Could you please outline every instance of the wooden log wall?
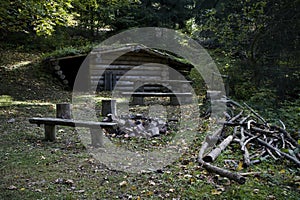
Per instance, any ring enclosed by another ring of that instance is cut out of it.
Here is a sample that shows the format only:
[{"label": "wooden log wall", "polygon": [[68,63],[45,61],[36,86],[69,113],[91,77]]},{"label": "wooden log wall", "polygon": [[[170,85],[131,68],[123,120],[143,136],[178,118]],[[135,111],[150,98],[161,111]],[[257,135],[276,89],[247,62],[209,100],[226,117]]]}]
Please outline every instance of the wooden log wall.
[{"label": "wooden log wall", "polygon": [[[138,52],[129,52],[117,58],[114,62],[110,63],[116,56],[116,55],[112,53],[106,54],[92,54],[90,61],[90,66],[91,88],[97,88],[98,91],[109,90],[113,90],[117,81],[119,86],[116,89],[119,91],[132,91],[134,88],[134,82],[137,80],[145,80],[149,81],[154,80],[169,80],[169,72],[167,67],[162,67],[161,63],[168,61],[165,59],[144,53]],[[157,85],[145,87],[145,90],[158,90],[161,86]],[[144,64],[147,64],[147,66],[139,66]],[[133,68],[138,66],[138,68]]]}]

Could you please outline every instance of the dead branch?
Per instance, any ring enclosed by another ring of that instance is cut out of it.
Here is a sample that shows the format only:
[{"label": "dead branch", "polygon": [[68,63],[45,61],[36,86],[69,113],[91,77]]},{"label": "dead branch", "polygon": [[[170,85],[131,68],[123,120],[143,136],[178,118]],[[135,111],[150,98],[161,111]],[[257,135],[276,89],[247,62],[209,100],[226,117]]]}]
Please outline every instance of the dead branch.
[{"label": "dead branch", "polygon": [[284,123],[280,120],[279,121],[283,127],[283,128],[285,131],[286,127]]},{"label": "dead branch", "polygon": [[243,106],[242,106],[237,102],[233,100],[226,96],[222,96],[225,97],[228,101],[229,99],[230,104],[231,102],[232,104],[237,106],[243,109]]},{"label": "dead branch", "polygon": [[228,170],[220,168],[216,166],[212,165],[208,163],[207,163],[201,159],[198,159],[198,162],[207,170],[211,172],[216,173],[224,177],[226,177],[230,179],[235,181],[240,184],[244,184],[246,182],[246,178],[242,176],[238,173],[232,172]]},{"label": "dead branch", "polygon": [[282,142],[282,148],[285,149],[285,143],[284,134],[282,133],[280,133],[280,137]]},{"label": "dead branch", "polygon": [[240,173],[240,175],[245,176],[249,176],[253,175],[256,176],[261,174],[261,172],[246,172],[244,173]]},{"label": "dead branch", "polygon": [[245,128],[241,127],[241,136],[240,143],[242,152],[243,150],[244,163],[244,167],[246,167],[250,166],[250,162],[251,164],[250,159],[249,152],[246,146],[249,141],[252,141],[250,140],[251,138],[246,141],[245,140],[246,138],[244,134],[244,129]]},{"label": "dead branch", "polygon": [[244,122],[251,116],[249,115],[248,115],[242,119],[239,124],[244,124]]},{"label": "dead branch", "polygon": [[221,142],[216,148],[211,151],[208,155],[204,156],[203,160],[206,162],[213,162],[221,153],[232,141],[234,137],[234,135],[229,135],[226,139]]},{"label": "dead branch", "polygon": [[[286,158],[292,161],[296,164],[297,164],[298,167],[300,167],[300,162],[297,158],[290,155],[284,152],[283,152],[276,148],[266,142],[259,138],[256,138],[256,139],[260,144],[265,146],[270,149],[274,151],[277,151],[278,152]],[[245,134],[251,137],[255,136],[251,134],[252,133],[246,132],[245,133]]]},{"label": "dead branch", "polygon": [[243,109],[240,113],[230,119],[228,122],[231,123],[238,119],[239,118],[240,118],[243,112]]},{"label": "dead branch", "polygon": [[204,154],[207,149],[211,147],[214,147],[223,129],[223,127],[220,128],[212,134],[207,135],[204,142],[203,143],[199,152],[198,157],[198,158],[202,160]]},{"label": "dead branch", "polygon": [[267,134],[273,134],[276,132],[272,131],[263,129],[253,126],[252,126],[249,128],[257,132]]},{"label": "dead branch", "polygon": [[297,141],[291,136],[289,132],[288,132],[284,129],[275,125],[272,125],[269,127],[283,133],[288,140],[290,140],[290,141],[295,147],[299,147],[299,145]]},{"label": "dead branch", "polygon": [[267,124],[266,120],[262,117],[256,112],[247,104],[244,102],[244,104],[257,118],[258,116],[258,120],[259,118],[266,126]]}]

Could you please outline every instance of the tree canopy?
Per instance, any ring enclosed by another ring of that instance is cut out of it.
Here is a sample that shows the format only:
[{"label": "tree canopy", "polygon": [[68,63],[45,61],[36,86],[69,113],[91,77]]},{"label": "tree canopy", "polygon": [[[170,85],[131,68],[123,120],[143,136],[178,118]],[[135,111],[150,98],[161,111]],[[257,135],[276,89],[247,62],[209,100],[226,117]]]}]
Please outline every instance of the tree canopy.
[{"label": "tree canopy", "polygon": [[[31,0],[19,0],[7,1],[1,0],[0,13],[0,33],[3,38],[11,33],[25,33],[32,36],[48,37],[55,34],[59,39],[51,40],[51,44],[60,42],[63,46],[62,39],[68,42],[69,38],[82,37],[94,40],[100,35],[102,39],[112,34],[129,28],[150,26],[171,28],[184,32],[197,40],[206,47],[210,48],[215,52],[221,53],[229,62],[221,64],[222,71],[231,75],[231,92],[236,95],[240,94],[245,98],[250,97],[246,93],[250,91],[258,93],[258,88],[265,86],[281,97],[292,96],[296,98],[300,90],[299,51],[300,20],[299,16],[300,0],[249,0],[241,1],[219,0],[90,0],[43,0],[39,1]],[[247,80],[248,84],[241,86],[241,82]],[[62,26],[68,31],[61,31]]]}]

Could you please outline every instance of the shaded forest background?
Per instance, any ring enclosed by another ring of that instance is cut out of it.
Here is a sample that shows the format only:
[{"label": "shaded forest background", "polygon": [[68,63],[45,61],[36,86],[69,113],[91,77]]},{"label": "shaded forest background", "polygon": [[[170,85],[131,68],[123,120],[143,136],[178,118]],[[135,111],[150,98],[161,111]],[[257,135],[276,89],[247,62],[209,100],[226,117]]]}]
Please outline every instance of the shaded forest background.
[{"label": "shaded forest background", "polygon": [[[46,57],[57,55],[75,54],[89,51],[94,45],[115,34],[134,27],[146,27],[151,26],[175,29],[195,39],[209,51],[222,73],[229,76],[229,95],[236,99],[249,102],[257,109],[267,116],[283,120],[288,119],[288,124],[295,132],[299,132],[300,110],[300,53],[299,49],[300,29],[300,0],[247,0],[243,1],[215,0],[78,0],[42,0],[38,1],[32,0],[20,0],[8,1],[0,0],[1,4],[0,11],[0,43],[2,50],[16,49],[18,51],[42,53]],[[191,75],[197,84],[197,75]],[[195,84],[195,88],[201,89],[202,85]],[[1,55],[0,59],[6,55]]]}]

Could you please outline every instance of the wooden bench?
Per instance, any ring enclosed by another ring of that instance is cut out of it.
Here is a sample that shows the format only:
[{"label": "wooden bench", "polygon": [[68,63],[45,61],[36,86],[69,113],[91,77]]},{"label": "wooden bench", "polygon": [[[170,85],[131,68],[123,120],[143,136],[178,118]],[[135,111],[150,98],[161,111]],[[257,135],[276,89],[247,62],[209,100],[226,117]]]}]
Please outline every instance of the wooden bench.
[{"label": "wooden bench", "polygon": [[[132,96],[133,98],[132,104],[137,105],[143,105],[144,103],[144,97],[170,97],[170,104],[175,105],[179,105],[179,103],[177,97],[181,97],[182,104],[183,103],[190,103],[190,100],[187,101],[183,99],[191,98],[193,93],[189,92],[185,92],[183,88],[184,84],[190,84],[191,82],[192,81],[184,80],[159,80],[155,79],[151,80],[131,79],[123,79],[130,81],[134,83],[134,88],[139,88],[134,92],[129,92],[125,91],[121,92],[122,95],[127,96]],[[151,86],[155,86],[160,88],[159,90],[155,89],[151,89]],[[150,85],[150,89],[146,89],[149,87]],[[169,90],[171,89],[172,91]]]},{"label": "wooden bench", "polygon": [[192,102],[191,97],[192,99],[192,93],[186,92],[145,92],[138,91],[134,92],[121,92],[122,95],[127,96],[131,96],[133,97],[133,101],[132,104],[137,105],[143,105],[144,103],[144,97],[170,97],[170,104],[173,105],[179,105],[178,97],[181,98],[181,103],[190,103]]},{"label": "wooden bench", "polygon": [[100,128],[115,128],[117,125],[117,123],[111,122],[102,122],[86,121],[69,119],[53,118],[30,118],[29,121],[32,124],[36,124],[39,126],[44,123],[45,135],[45,139],[49,141],[53,141],[56,139],[55,136],[55,129],[56,125],[75,127],[86,127],[90,129],[92,146],[98,147],[99,146],[103,146],[103,135],[101,131],[100,132]]},{"label": "wooden bench", "polygon": [[133,95],[131,96],[144,97],[166,97],[183,96],[192,96],[192,93],[175,93],[177,92],[173,93],[171,92],[165,93],[147,92],[122,92],[121,94],[126,96]]}]

